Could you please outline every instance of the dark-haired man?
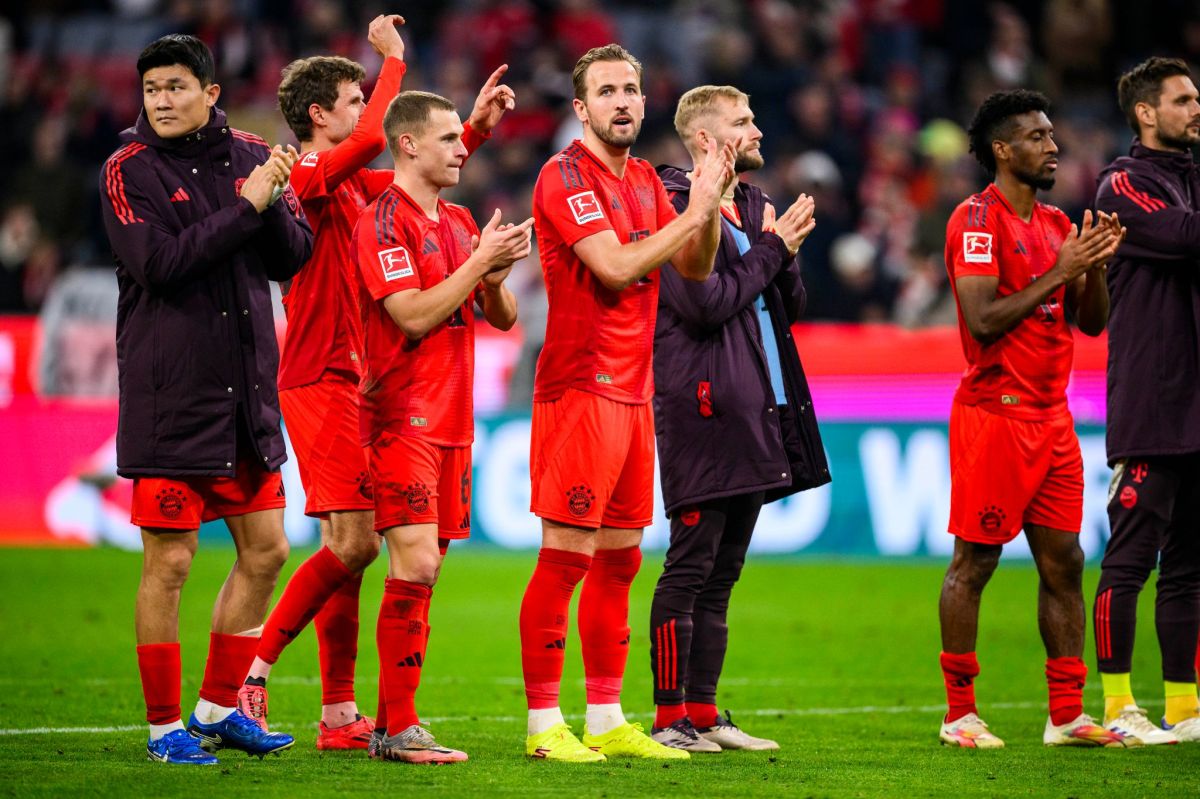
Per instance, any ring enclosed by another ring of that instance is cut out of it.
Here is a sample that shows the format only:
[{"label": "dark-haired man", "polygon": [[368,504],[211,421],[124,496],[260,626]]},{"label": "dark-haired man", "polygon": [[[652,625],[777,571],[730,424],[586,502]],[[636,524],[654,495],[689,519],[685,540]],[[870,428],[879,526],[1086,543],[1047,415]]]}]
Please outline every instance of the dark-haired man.
[{"label": "dark-haired man", "polygon": [[[167,763],[214,764],[216,759],[200,749],[236,748],[260,756],[292,746],[292,736],[267,733],[236,709],[238,688],[258,646],[262,622],[288,548],[283,528],[284,495],[279,469],[285,458],[276,390],[277,348],[268,281],[290,279],[312,252],[312,233],[286,181],[298,155],[294,149],[271,148],[259,137],[231,128],[216,104],[219,94],[210,50],[193,36],[169,35],[150,44],[138,58],[144,106],[135,126],[122,134],[124,145],[109,158],[101,172],[102,214],[116,260],[120,294],[117,333],[120,385],[118,472],[134,479],[132,521],[141,527],[145,561],[136,604],[138,659],[150,727],[149,758]],[[224,517],[237,549],[237,560],[215,602],[208,660],[199,701],[185,732],[181,723],[178,600],[197,546],[200,523]]]},{"label": "dark-haired man", "polygon": [[[1200,174],[1189,151],[1200,142],[1200,96],[1185,61],[1155,57],[1144,62],[1119,78],[1119,104],[1136,136],[1127,156],[1118,158],[1102,172],[1096,202],[1098,209],[1119,215],[1129,231],[1107,274],[1112,306],[1109,330],[1107,454],[1114,471],[1108,507],[1111,528],[1093,612],[1098,664],[1104,688],[1106,724],[1132,733],[1148,744],[1200,741],[1200,724],[1194,659],[1200,624],[1200,312]],[[1155,566],[1159,569],[1155,614],[1167,703],[1160,730],[1134,702],[1130,678],[1138,595]]]},{"label": "dark-haired man", "polygon": [[995,181],[957,207],[947,226],[945,260],[959,312],[960,339],[968,365],[954,399],[949,422],[952,490],[949,530],[957,538],[940,597],[941,661],[949,707],[940,729],[941,742],[954,746],[992,748],[1004,746],[977,714],[973,681],[980,671],[975,651],[981,594],[999,561],[1002,547],[1023,529],[1039,571],[1038,621],[1045,648],[1050,711],[1043,734],[1044,744],[1123,746],[1123,736],[1095,723],[1082,709],[1086,667],[1081,658],[1086,624],[1081,583],[1084,557],[1077,539],[1082,517],[1083,470],[1080,449],[1066,401],[1066,388],[1072,363],[1073,339],[1065,314],[1072,314],[1082,332],[1093,337],[1103,332],[1109,308],[1103,268],[1122,235],[1116,219],[1103,213],[1095,225],[1089,211],[1078,228],[1059,209],[1037,202],[1037,191],[1052,188],[1058,159],[1046,97],[1034,92],[1020,90],[991,94],[979,108],[969,130],[971,150]]},{"label": "dark-haired man", "polygon": [[471,447],[473,436],[474,305],[478,305],[489,324],[506,331],[516,322],[516,299],[503,284],[514,262],[530,253],[532,218],[518,225],[501,224],[498,210],[480,232],[467,209],[440,200],[440,190],[456,185],[467,150],[463,143],[463,126],[451,101],[432,93],[405,91],[392,100],[384,119],[384,130],[395,165],[395,180],[363,211],[354,230],[352,247],[360,274],[360,303],[363,335],[362,434],[374,490],[374,528],[387,541],[388,571],[377,628],[383,707],[368,753],[381,759],[413,763],[452,763],[466,760],[468,755],[439,745],[419,721],[414,702],[426,654],[430,597],[450,542],[470,535]]},{"label": "dark-haired man", "polygon": [[[733,146],[709,149],[695,170],[689,208],[678,214],[651,164],[629,156],[644,117],[641,63],[623,48],[614,44],[589,50],[574,66],[574,108],[583,136],[545,163],[534,188],[533,209],[549,305],[545,343],[538,361],[534,395],[531,445],[532,511],[542,519],[542,546],[522,603],[520,621],[523,672],[529,712],[525,753],[537,759],[597,763],[609,757],[687,759],[689,753],[660,745],[624,718],[619,699],[629,646],[628,592],[640,565],[642,529],[652,520],[654,446],[651,355],[658,298],[659,267],[671,259],[682,276],[701,281],[710,274],[719,237],[718,203],[733,174]],[[570,601],[580,581],[579,623],[586,680],[587,708],[583,741],[572,735],[558,704]]]},{"label": "dark-haired man", "polygon": [[[371,103],[365,105],[360,84],[366,75],[361,65],[344,58],[319,56],[296,60],[286,67],[278,93],[281,112],[301,144],[301,157],[289,177],[315,233],[313,257],[286,286],[284,301],[289,325],[280,364],[280,401],[306,493],[306,513],[320,519],[323,546],[296,570],[266,624],[257,655],[239,695],[239,708],[267,728],[267,677],[284,648],[313,620],[318,638],[322,680],[322,709],[316,745],[319,750],[367,748],[375,720],[359,713],[354,693],[361,573],[379,555],[379,538],[373,530],[373,496],[366,456],[360,442],[358,379],[363,347],[357,307],[357,270],[350,248],[351,233],[362,209],[392,183],[394,171],[367,168],[386,146],[382,121],[389,101],[397,94],[405,71],[404,44],[396,27],[404,22],[398,15],[378,15],[368,26],[368,41],[384,60]],[[463,132],[464,146],[473,153],[514,101],[512,89],[498,83],[506,67],[500,67],[485,83]]]}]

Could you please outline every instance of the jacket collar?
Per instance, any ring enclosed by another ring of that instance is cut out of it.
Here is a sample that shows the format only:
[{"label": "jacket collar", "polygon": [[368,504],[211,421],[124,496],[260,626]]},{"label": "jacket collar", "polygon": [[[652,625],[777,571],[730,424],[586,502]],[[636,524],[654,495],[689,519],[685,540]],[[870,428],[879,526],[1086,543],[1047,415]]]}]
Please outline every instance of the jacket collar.
[{"label": "jacket collar", "polygon": [[[670,165],[661,165],[656,169],[667,191],[688,193],[691,186],[687,171],[681,168]],[[740,180],[735,184],[734,199],[735,203],[741,206],[746,204],[750,185]]]},{"label": "jacket collar", "polygon": [[1130,156],[1135,158],[1152,160],[1160,164],[1163,168],[1180,173],[1188,171],[1196,167],[1190,152],[1177,152],[1152,149],[1142,144],[1139,138],[1135,137],[1131,143]]},{"label": "jacket collar", "polygon": [[120,137],[123,142],[138,142],[157,149],[169,151],[183,155],[195,154],[205,149],[207,143],[223,139],[228,140],[231,136],[225,112],[215,106],[210,112],[209,121],[198,130],[185,136],[168,139],[164,139],[157,134],[149,122],[144,109],[140,113],[134,126],[122,132]]}]

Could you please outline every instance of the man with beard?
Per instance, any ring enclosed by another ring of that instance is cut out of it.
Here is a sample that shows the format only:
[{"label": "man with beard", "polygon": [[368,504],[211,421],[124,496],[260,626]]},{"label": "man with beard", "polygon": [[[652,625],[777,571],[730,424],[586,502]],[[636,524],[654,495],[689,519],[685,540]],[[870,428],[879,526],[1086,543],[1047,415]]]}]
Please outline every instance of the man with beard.
[{"label": "man with beard", "polygon": [[[829,481],[829,473],[807,383],[789,328],[803,310],[806,294],[795,253],[814,226],[814,200],[803,194],[778,218],[763,191],[747,182],[733,182],[721,198],[721,243],[711,276],[702,283],[686,280],[669,264],[660,271],[661,285],[654,351],[654,412],[663,494],[671,525],[670,544],[651,608],[651,662],[657,711],[651,737],[667,746],[691,752],[719,752],[725,749],[778,749],[776,742],[750,736],[717,712],[716,693],[727,645],[726,615],[733,585],[738,579],[762,504]],[[735,171],[740,174],[763,167],[761,139],[747,95],[732,86],[700,86],[683,95],[676,110],[675,127],[695,163],[701,159],[710,141],[737,146]],[[688,204],[691,174],[667,165],[657,171],[680,211]]]},{"label": "man with beard", "polygon": [[[1193,661],[1200,624],[1200,339],[1200,177],[1189,150],[1200,141],[1200,101],[1185,61],[1155,57],[1122,75],[1118,87],[1119,103],[1136,135],[1128,156],[1116,159],[1101,175],[1096,208],[1119,215],[1129,229],[1108,274],[1112,303],[1109,337],[1107,455],[1115,470],[1109,496],[1111,534],[1102,564],[1094,611],[1097,658],[1105,691],[1105,722],[1151,744],[1200,740],[1200,719]],[[1138,595],[1156,564],[1159,570],[1155,615],[1167,701],[1161,730],[1136,705],[1129,685]]]},{"label": "man with beard", "polygon": [[951,746],[996,748],[1004,746],[977,714],[973,684],[979,670],[975,649],[981,594],[998,563],[1002,547],[1023,529],[1039,572],[1038,621],[1045,649],[1050,715],[1042,735],[1045,745],[1124,745],[1123,735],[1099,725],[1083,712],[1082,693],[1087,669],[1081,658],[1086,624],[1081,582],[1084,558],[1078,539],[1082,516],[1083,470],[1080,450],[1066,398],[1074,342],[1064,314],[1070,313],[1083,333],[1094,337],[1103,331],[1109,313],[1103,266],[1117,247],[1123,232],[1116,218],[1101,212],[1095,225],[1089,211],[1078,228],[1058,209],[1038,202],[1035,194],[1053,186],[1058,154],[1045,96],[1024,89],[992,94],[979,108],[969,130],[971,150],[995,182],[957,207],[947,226],[945,260],[958,308],[960,337],[968,366],[953,401],[949,430],[952,489],[949,530],[957,538],[940,597],[941,661],[949,707],[940,730],[940,741]]},{"label": "man with beard", "polygon": [[[520,617],[523,669],[529,712],[526,754],[537,759],[595,763],[610,757],[686,759],[689,753],[660,745],[624,719],[619,698],[629,645],[628,593],[639,566],[642,530],[652,519],[654,440],[650,403],[652,392],[651,351],[658,298],[658,268],[670,259],[687,279],[703,280],[710,274],[719,237],[718,204],[733,175],[734,147],[709,145],[694,174],[690,204],[679,215],[650,164],[629,154],[644,117],[641,64],[616,44],[589,50],[573,69],[574,107],[584,135],[545,164],[534,187],[533,210],[549,305],[547,329],[535,380],[531,444],[532,511],[542,519],[542,548],[523,600]],[[570,600],[582,580],[579,616],[587,692],[586,728],[582,743],[570,731],[558,706]]]}]

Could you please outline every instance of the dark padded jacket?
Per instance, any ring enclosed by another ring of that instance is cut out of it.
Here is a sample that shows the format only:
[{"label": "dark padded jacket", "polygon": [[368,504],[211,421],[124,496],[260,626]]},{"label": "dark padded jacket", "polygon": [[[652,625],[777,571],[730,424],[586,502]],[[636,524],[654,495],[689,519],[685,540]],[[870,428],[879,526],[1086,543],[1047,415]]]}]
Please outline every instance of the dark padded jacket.
[{"label": "dark padded jacket", "polygon": [[1110,295],[1107,384],[1107,453],[1110,464],[1121,458],[1200,453],[1200,173],[1190,154],[1151,150],[1135,139],[1128,156],[1119,157],[1101,173],[1096,203],[1098,210],[1117,213],[1129,232],[1109,267],[1107,279]]},{"label": "dark padded jacket", "polygon": [[246,176],[269,156],[269,147],[261,138],[229,127],[223,112],[214,109],[206,126],[189,136],[165,140],[155,134],[143,112],[134,127],[120,134],[124,145],[109,158],[101,172],[102,215],[115,258],[119,289],[117,337],[120,395],[117,447],[118,471],[123,476],[233,476],[237,457],[238,416],[249,435],[240,448],[274,471],[286,460],[276,388],[278,354],[269,281],[291,279],[312,253],[312,232],[291,189],[260,215],[239,193]]},{"label": "dark padded jacket", "polygon": [[[760,232],[767,198],[758,187],[739,182],[734,199],[751,245],[743,256],[730,236],[723,234],[711,276],[703,283],[685,279],[669,264],[662,267],[659,306],[654,345],[655,396],[653,404],[664,501],[667,513],[707,500],[765,490],[768,502],[830,481],[830,475],[807,382],[790,328],[803,311],[806,296],[798,264],[777,234]],[[777,407],[771,386],[754,299],[763,293],[780,349],[787,404]],[[657,170],[679,211],[687,207],[690,183],[684,171],[666,165]]]}]

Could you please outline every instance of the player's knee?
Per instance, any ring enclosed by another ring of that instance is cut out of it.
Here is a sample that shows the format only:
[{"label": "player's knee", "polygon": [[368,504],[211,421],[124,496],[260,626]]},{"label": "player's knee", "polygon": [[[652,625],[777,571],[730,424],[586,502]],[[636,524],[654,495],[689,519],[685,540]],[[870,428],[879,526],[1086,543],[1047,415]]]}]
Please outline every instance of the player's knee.
[{"label": "player's knee", "polygon": [[174,547],[156,553],[151,557],[146,557],[144,569],[147,577],[154,580],[167,589],[177,591],[181,589],[189,574],[194,552],[182,547]]},{"label": "player's knee", "polygon": [[440,558],[419,558],[408,565],[406,579],[411,582],[432,587],[436,585],[440,571]]},{"label": "player's knee", "polygon": [[1056,592],[1067,592],[1081,590],[1082,578],[1085,560],[1084,554],[1081,548],[1077,545],[1065,548],[1054,557],[1039,565],[1039,569],[1043,581],[1048,588]]},{"label": "player's knee", "polygon": [[330,547],[334,553],[347,569],[353,572],[362,572],[378,557],[381,547],[381,540],[379,536],[373,533],[369,537],[363,536],[339,542]]},{"label": "player's knee", "polygon": [[968,551],[957,551],[946,574],[946,582],[952,586],[961,586],[974,591],[981,591],[986,585],[997,568],[1000,557],[1000,548],[980,548],[976,547]]},{"label": "player's knee", "polygon": [[275,579],[289,557],[290,547],[286,537],[281,535],[277,538],[260,543],[239,553],[238,559],[239,567],[257,577]]}]

